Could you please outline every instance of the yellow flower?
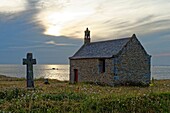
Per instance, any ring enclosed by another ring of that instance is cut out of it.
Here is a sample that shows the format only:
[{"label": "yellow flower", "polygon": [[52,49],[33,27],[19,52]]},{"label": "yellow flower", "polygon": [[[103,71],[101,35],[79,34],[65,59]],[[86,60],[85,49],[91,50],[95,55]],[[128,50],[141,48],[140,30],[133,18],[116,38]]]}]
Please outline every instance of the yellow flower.
[{"label": "yellow flower", "polygon": [[154,86],[154,84],[149,84],[150,87]]}]

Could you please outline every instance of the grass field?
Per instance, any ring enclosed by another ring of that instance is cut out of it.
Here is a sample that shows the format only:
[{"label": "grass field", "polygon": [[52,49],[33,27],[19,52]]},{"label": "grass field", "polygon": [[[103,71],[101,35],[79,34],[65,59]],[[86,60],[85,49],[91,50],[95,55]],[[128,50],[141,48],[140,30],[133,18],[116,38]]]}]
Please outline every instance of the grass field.
[{"label": "grass field", "polygon": [[147,87],[123,86],[114,87],[106,86],[101,86],[93,84],[85,83],[74,84],[70,84],[67,82],[61,82],[57,80],[49,80],[50,84],[45,86],[43,79],[39,79],[35,80],[35,90],[26,90],[26,83],[25,79],[13,78],[2,76],[0,76],[0,112],[47,112],[51,113],[52,112],[70,112],[93,113],[101,113],[105,112],[118,113],[132,112],[147,113],[166,113],[170,112],[170,80],[154,80],[153,86]]}]

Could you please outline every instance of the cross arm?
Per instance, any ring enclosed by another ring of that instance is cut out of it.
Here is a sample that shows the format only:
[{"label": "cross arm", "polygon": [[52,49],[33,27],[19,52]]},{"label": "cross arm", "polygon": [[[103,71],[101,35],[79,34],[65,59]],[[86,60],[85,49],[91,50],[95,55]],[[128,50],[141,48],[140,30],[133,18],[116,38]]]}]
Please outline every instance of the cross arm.
[{"label": "cross arm", "polygon": [[36,64],[36,59],[32,59],[31,63],[34,64]]},{"label": "cross arm", "polygon": [[28,60],[27,59],[23,59],[23,65],[24,65],[28,64]]}]

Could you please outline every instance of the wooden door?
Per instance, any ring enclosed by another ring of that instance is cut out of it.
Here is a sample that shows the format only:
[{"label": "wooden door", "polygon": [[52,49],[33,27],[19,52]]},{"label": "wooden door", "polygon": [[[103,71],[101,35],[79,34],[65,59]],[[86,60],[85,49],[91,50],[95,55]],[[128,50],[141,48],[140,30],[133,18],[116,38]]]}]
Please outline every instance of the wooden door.
[{"label": "wooden door", "polygon": [[76,69],[74,69],[74,82],[78,82],[78,70]]}]

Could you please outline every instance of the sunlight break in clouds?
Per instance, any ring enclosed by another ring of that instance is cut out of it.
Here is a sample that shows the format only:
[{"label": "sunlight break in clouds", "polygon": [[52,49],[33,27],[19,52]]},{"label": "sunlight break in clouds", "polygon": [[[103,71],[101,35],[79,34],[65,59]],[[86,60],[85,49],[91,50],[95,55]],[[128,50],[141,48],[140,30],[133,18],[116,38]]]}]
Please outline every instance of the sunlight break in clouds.
[{"label": "sunlight break in clouds", "polygon": [[27,1],[25,0],[0,0],[0,12],[5,13],[12,13],[19,12],[25,10],[26,10]]},{"label": "sunlight break in clouds", "polygon": [[89,13],[76,13],[68,12],[65,12],[61,13],[52,13],[48,15],[46,19],[47,19],[46,22],[48,22],[48,25],[46,26],[47,28],[45,32],[44,33],[44,34],[49,35],[58,36],[62,35],[66,35],[67,34],[62,34],[62,30],[64,26],[66,26],[73,21],[75,21],[89,15]]},{"label": "sunlight break in clouds", "polygon": [[71,12],[66,12],[60,13],[61,12],[57,13],[51,13],[50,15],[50,12],[46,18],[45,18],[47,23],[48,23],[46,31],[43,33],[47,35],[52,35],[57,36],[61,35],[60,33],[63,26],[66,26],[68,22],[69,23],[71,21],[72,21],[78,17],[80,15],[76,14],[75,14]]},{"label": "sunlight break in clouds", "polygon": [[[95,8],[90,6],[92,5],[86,5],[86,6],[83,4],[87,2],[78,2],[69,1],[71,2],[65,5],[67,6],[63,6],[63,5],[60,0],[60,3],[55,6],[51,5],[51,7],[46,9],[46,8],[41,10],[39,14],[37,16],[38,19],[41,19],[41,23],[45,28],[44,34],[47,35],[58,36],[65,35],[63,36],[68,36],[70,37],[69,31],[73,30],[71,27],[68,32],[65,32],[65,31],[64,27],[76,22],[81,21],[83,19],[88,17],[94,13],[95,13]],[[81,7],[76,7],[79,6]],[[58,6],[58,10],[57,8]]]}]

